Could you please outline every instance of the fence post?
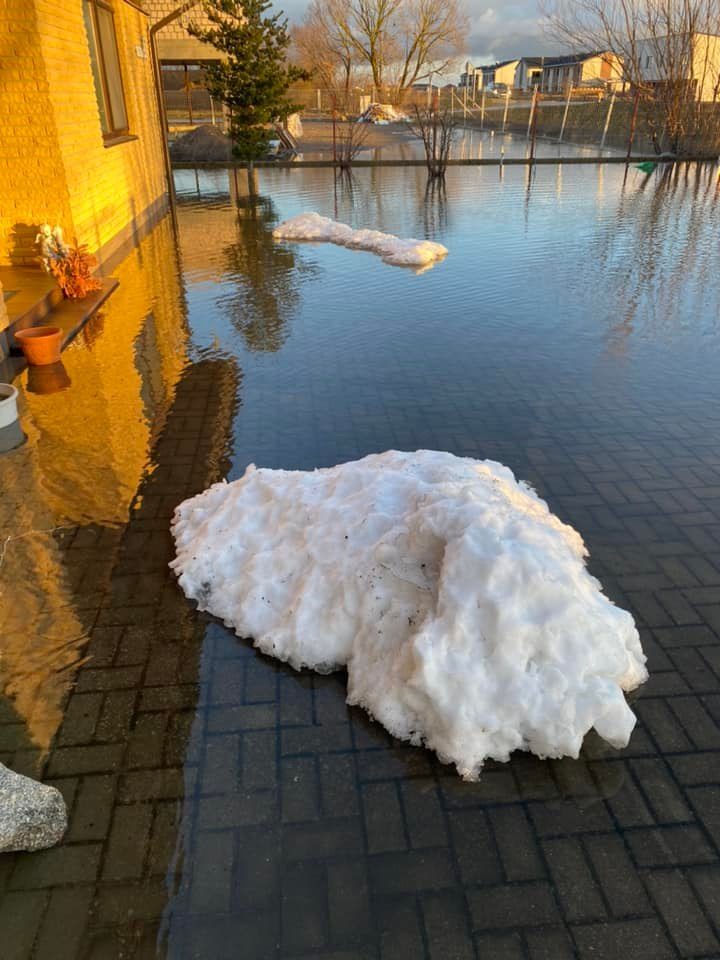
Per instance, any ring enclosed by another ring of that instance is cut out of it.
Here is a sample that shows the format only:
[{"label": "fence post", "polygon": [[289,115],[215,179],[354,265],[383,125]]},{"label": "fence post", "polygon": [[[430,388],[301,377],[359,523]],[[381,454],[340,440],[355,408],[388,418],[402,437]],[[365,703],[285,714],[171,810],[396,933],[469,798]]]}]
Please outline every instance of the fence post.
[{"label": "fence post", "polygon": [[534,89],[533,95],[531,103],[531,107],[529,116],[527,132],[526,138],[530,139],[532,129],[535,116],[536,109],[537,93],[537,89]]},{"label": "fence post", "polygon": [[560,143],[563,137],[567,119],[568,113],[573,91],[573,85],[569,83],[567,97],[560,131],[557,142]]},{"label": "fence post", "polygon": [[613,89],[613,91],[607,113],[600,145],[600,151],[604,148],[605,143],[616,97],[616,89]]},{"label": "fence post", "polygon": [[506,124],[508,112],[509,105],[510,91],[509,87],[506,93],[504,114],[503,119],[503,123],[502,132],[504,133],[506,129]]},{"label": "fence post", "polygon": [[640,97],[640,91],[638,90],[635,95],[629,135],[626,159],[627,164],[630,160],[631,154],[634,141],[636,126]]}]

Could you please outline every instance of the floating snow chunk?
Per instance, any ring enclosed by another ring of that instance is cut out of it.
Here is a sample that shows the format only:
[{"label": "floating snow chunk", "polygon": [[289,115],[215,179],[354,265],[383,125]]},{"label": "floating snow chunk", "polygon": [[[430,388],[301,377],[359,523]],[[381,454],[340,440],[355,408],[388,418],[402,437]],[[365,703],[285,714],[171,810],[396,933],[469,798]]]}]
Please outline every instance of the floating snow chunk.
[{"label": "floating snow chunk", "polygon": [[278,239],[324,241],[352,248],[372,251],[378,254],[388,263],[403,266],[425,267],[446,256],[449,251],[443,245],[427,240],[401,239],[393,235],[366,229],[356,230],[347,225],[322,216],[315,212],[309,212],[284,221],[273,230],[273,236]]},{"label": "floating snow chunk", "polygon": [[358,118],[357,122],[364,123],[372,123],[382,125],[397,122],[408,122],[410,117],[390,104],[371,103],[363,113]]},{"label": "floating snow chunk", "polygon": [[327,469],[305,472],[249,468],[241,480],[215,485],[177,507],[172,526],[178,552],[172,566],[186,595],[269,654],[297,668],[310,667],[322,673],[348,667],[348,703],[361,705],[396,737],[432,748],[467,779],[476,779],[486,758],[507,761],[512,750],[529,750],[542,757],[578,756],[584,735],[592,728],[615,747],[626,746],[636,720],[622,694],[646,680],[645,659],[631,615],[610,603],[584,565],[586,551],[580,535],[553,515],[542,500],[503,465],[429,451],[410,453],[391,451]]}]

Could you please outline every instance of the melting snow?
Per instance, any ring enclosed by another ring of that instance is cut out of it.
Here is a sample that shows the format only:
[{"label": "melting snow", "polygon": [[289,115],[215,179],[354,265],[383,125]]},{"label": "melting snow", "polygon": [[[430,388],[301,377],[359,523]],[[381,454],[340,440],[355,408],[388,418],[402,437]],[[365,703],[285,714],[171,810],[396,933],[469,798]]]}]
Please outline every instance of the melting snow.
[{"label": "melting snow", "polygon": [[273,236],[278,239],[324,241],[352,248],[372,251],[378,254],[388,263],[403,266],[426,266],[446,256],[449,251],[443,245],[427,240],[401,239],[393,235],[366,229],[356,230],[347,225],[322,216],[315,212],[302,214],[283,222],[274,229]]},{"label": "melting snow", "polygon": [[580,535],[552,514],[545,503],[504,465],[429,451],[407,453],[392,451],[328,469],[304,472],[249,468],[240,481],[217,484],[177,508],[172,526],[178,555],[172,564],[184,593],[267,653],[297,668],[310,667],[322,673],[348,667],[348,703],[361,705],[396,737],[432,748],[467,779],[476,779],[486,758],[507,761],[512,750],[529,750],[540,756],[576,756],[590,727],[617,748],[627,744],[636,720],[622,695],[648,678],[639,638],[631,615],[608,600],[584,566],[586,551]]}]

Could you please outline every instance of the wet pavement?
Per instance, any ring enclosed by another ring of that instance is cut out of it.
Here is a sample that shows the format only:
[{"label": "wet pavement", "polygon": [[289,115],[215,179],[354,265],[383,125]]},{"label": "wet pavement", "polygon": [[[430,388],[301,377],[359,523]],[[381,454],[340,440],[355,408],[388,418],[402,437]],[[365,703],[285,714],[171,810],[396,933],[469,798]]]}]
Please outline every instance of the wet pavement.
[{"label": "wet pavement", "polygon": [[[373,171],[337,185],[327,171],[268,172],[249,192],[227,172],[180,176],[179,237],[166,221],[119,267],[120,289],[63,356],[68,383],[20,381],[26,446],[0,458],[0,684],[0,761],[60,787],[71,811],[66,842],[49,852],[0,856],[0,957],[5,960],[84,958],[384,958],[710,958],[720,956],[720,425],[716,360],[719,341],[715,177],[703,169],[660,180],[593,168],[590,173],[541,170],[529,184],[521,172],[448,176],[448,197],[426,196],[421,172]],[[300,469],[327,464],[395,446],[437,448],[506,462],[585,536],[592,571],[638,622],[652,677],[632,701],[639,720],[628,749],[616,752],[591,735],[579,760],[547,761],[517,753],[508,764],[489,764],[479,784],[465,784],[429,752],[397,743],[361,711],[345,706],[345,677],[301,674],[263,656],[185,600],[166,565],[173,554],[169,525],[175,504],[219,479],[238,477],[249,462]],[[450,247],[448,260],[420,277],[351,250],[274,243],[272,225],[305,208],[408,235],[426,233]]]}]

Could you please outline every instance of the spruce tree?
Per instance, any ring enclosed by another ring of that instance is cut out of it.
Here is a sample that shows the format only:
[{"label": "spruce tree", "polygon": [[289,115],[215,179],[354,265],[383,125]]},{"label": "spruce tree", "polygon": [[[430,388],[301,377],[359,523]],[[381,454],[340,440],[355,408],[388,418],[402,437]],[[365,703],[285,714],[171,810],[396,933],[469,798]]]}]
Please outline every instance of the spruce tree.
[{"label": "spruce tree", "polygon": [[189,25],[188,30],[193,36],[212,45],[224,55],[224,59],[207,66],[207,87],[211,96],[223,102],[230,112],[230,134],[235,155],[244,160],[259,159],[266,155],[272,131],[269,125],[286,119],[290,114],[298,111],[300,106],[289,102],[285,96],[291,83],[308,78],[306,71],[287,63],[285,53],[291,41],[282,12],[267,16],[266,12],[271,5],[270,0],[203,0],[204,12],[212,27],[201,27],[196,24]]}]

